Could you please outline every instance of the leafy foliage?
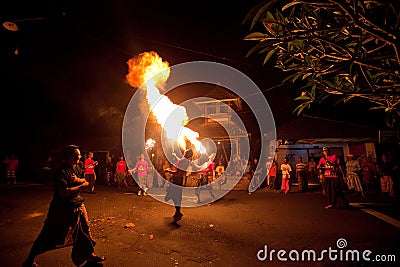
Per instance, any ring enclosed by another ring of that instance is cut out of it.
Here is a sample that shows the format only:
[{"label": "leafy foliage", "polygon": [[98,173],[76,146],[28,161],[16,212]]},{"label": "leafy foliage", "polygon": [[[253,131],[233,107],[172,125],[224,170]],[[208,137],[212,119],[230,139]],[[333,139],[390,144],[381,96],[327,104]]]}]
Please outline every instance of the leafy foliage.
[{"label": "leafy foliage", "polygon": [[[306,0],[302,1],[290,0],[268,0],[261,3],[249,11],[243,22],[251,21],[250,33],[244,39],[258,42],[248,53],[249,57],[252,53],[265,54],[264,65],[273,60],[276,67],[290,74],[282,82],[290,82],[303,81],[306,85],[302,89],[301,96],[295,99],[303,102],[293,111],[298,114],[302,113],[306,108],[310,108],[312,103],[324,101],[327,97],[334,97],[340,102],[346,102],[354,98],[363,98],[369,102],[372,109],[384,109],[389,115],[400,115],[400,19],[400,0],[387,1],[381,0]],[[261,26],[259,31],[254,30],[256,26]]]}]

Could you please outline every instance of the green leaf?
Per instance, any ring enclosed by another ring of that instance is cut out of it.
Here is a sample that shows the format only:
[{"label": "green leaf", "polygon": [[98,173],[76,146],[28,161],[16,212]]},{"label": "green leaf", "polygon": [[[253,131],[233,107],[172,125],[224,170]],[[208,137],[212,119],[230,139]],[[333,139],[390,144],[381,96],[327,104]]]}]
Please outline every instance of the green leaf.
[{"label": "green leaf", "polygon": [[278,49],[277,47],[273,49],[274,50],[269,51],[264,60],[263,64],[264,66],[271,57],[277,50]]},{"label": "green leaf", "polygon": [[307,65],[312,66],[312,62],[311,58],[307,55],[305,55],[304,58],[307,64]]},{"label": "green leaf", "polygon": [[265,47],[269,45],[269,43],[265,41],[262,41],[250,49],[246,55],[246,58],[250,56],[250,55],[256,51]]},{"label": "green leaf", "polygon": [[274,16],[273,15],[269,10],[267,13],[266,11],[266,16],[267,22],[268,20],[271,21],[276,21]]},{"label": "green leaf", "polygon": [[378,106],[369,108],[371,110],[385,109],[387,108],[384,106]]},{"label": "green leaf", "polygon": [[295,100],[310,100],[310,97],[308,96],[299,96],[294,99]]},{"label": "green leaf", "polygon": [[269,35],[264,33],[258,32],[254,32],[249,34],[245,37],[244,36],[244,40],[257,40],[264,39],[270,37]]},{"label": "green leaf", "polygon": [[298,72],[293,78],[292,80],[293,84],[301,75],[302,77],[302,72]]},{"label": "green leaf", "polygon": [[308,72],[310,73],[305,73],[307,74],[303,75],[302,80],[304,80],[308,77],[314,73]]},{"label": "green leaf", "polygon": [[285,83],[290,80],[296,75],[297,75],[297,71],[296,73],[291,74],[284,78],[282,82],[283,83]]},{"label": "green leaf", "polygon": [[269,1],[267,0],[259,3],[250,10],[246,15],[243,21],[242,20],[242,24],[245,24],[251,17],[255,16],[255,15],[261,8],[262,7]]},{"label": "green leaf", "polygon": [[323,95],[320,99],[320,101],[324,102],[322,101],[324,101],[332,95],[328,94],[325,94],[327,95]]},{"label": "green leaf", "polygon": [[279,0],[271,0],[264,2],[264,5],[261,5],[261,6],[254,16],[251,24],[250,29],[254,29],[253,28],[255,25],[265,13],[268,10],[277,2],[279,2]]},{"label": "green leaf", "polygon": [[304,48],[304,40],[300,39],[301,40],[297,39],[296,38],[295,42],[298,47],[302,49]]},{"label": "green leaf", "polygon": [[313,98],[315,98],[316,91],[317,85],[315,84],[311,87],[310,96]]},{"label": "green leaf", "polygon": [[309,109],[311,105],[311,102],[306,102],[302,104],[301,104],[294,109],[293,112],[294,113],[296,113],[297,110],[297,116],[298,116],[303,112],[305,108],[308,108]]},{"label": "green leaf", "polygon": [[291,2],[282,7],[281,11],[282,10],[283,11],[288,8],[295,5],[300,4],[303,2],[294,1],[292,2]]},{"label": "green leaf", "polygon": [[327,85],[329,86],[327,87],[334,88],[335,88],[335,85],[331,82],[327,80],[323,80],[322,82]]}]

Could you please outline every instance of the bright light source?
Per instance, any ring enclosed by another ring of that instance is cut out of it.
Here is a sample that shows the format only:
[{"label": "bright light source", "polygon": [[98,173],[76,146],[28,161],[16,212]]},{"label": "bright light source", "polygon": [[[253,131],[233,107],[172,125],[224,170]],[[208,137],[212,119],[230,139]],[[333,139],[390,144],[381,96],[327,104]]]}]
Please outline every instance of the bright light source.
[{"label": "bright light source", "polygon": [[145,149],[147,150],[153,148],[156,142],[156,141],[150,138],[150,139],[147,140],[145,145]]}]

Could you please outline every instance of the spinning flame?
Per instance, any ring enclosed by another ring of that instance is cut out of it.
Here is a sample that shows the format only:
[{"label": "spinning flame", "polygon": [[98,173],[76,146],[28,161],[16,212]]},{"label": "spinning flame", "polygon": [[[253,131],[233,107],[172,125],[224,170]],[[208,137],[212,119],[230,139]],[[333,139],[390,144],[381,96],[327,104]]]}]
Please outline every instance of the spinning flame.
[{"label": "spinning flame", "polygon": [[156,141],[150,138],[150,139],[147,140],[145,144],[145,150],[147,150],[153,148],[156,142]]},{"label": "spinning flame", "polygon": [[185,107],[174,104],[167,96],[160,93],[159,88],[164,86],[170,74],[170,70],[169,63],[162,60],[162,58],[154,51],[142,53],[135,57],[128,60],[128,73],[126,76],[128,83],[133,87],[137,88],[141,87],[146,90],[146,96],[150,109],[155,116],[158,122],[165,131],[168,138],[172,141],[176,141],[182,149],[186,149],[186,140],[189,140],[193,144],[196,149],[202,153],[206,152],[200,141],[198,139],[200,134],[184,126],[189,122]]}]

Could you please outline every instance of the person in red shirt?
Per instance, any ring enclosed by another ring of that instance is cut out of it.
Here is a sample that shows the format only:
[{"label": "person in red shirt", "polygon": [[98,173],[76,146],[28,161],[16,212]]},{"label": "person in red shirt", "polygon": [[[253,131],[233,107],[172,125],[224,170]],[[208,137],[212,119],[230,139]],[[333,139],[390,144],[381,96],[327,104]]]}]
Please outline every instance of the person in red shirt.
[{"label": "person in red shirt", "polygon": [[[277,166],[275,160],[275,158],[271,164],[269,160],[267,163],[267,171],[269,167],[269,171],[267,177],[268,187],[266,188],[272,190],[276,189],[276,183],[275,183],[277,172]],[[269,165],[271,166],[268,166]]]},{"label": "person in red shirt", "polygon": [[98,162],[94,160],[93,161],[94,154],[93,152],[89,152],[88,154],[88,158],[84,160],[86,161],[84,162],[85,168],[85,178],[89,183],[89,192],[93,194],[95,193],[95,179],[96,181],[95,166],[99,165],[98,164]]},{"label": "person in red shirt", "polygon": [[338,179],[346,179],[343,171],[341,167],[339,158],[335,154],[331,153],[329,147],[323,147],[323,156],[320,160],[317,166],[317,169],[320,169],[323,176],[323,181],[325,185],[325,189],[328,200],[327,206],[324,207],[328,209],[336,207],[338,197],[342,197],[345,207],[349,207],[349,203],[347,199],[344,195],[342,191],[342,182]]},{"label": "person in red shirt", "polygon": [[14,154],[13,155],[12,153],[11,158],[7,158],[3,161],[6,166],[6,173],[7,183],[10,184],[16,184],[16,180],[18,167],[18,160]]},{"label": "person in red shirt", "polygon": [[116,180],[117,186],[119,189],[122,183],[126,188],[128,188],[127,179],[126,180],[127,174],[127,166],[126,161],[125,161],[123,156],[121,156],[119,161],[116,164]]},{"label": "person in red shirt", "polygon": [[213,201],[215,197],[212,191],[212,188],[210,176],[213,178],[215,177],[215,164],[212,160],[207,167],[199,171],[195,190],[195,194],[197,198],[195,202],[200,203],[200,191],[204,189],[208,191]]}]

